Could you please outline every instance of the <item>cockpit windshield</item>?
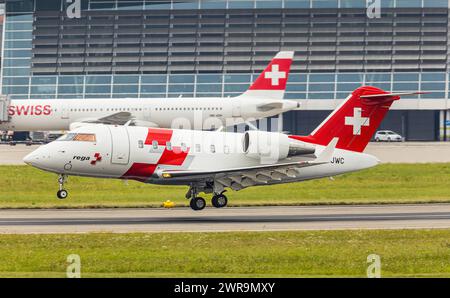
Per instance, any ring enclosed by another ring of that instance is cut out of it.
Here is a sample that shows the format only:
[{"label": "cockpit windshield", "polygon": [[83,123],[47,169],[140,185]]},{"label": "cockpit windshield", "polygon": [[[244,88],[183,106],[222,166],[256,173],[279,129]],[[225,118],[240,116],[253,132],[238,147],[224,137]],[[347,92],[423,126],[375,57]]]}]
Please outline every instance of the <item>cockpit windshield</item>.
[{"label": "cockpit windshield", "polygon": [[57,139],[57,141],[75,141],[92,142],[96,142],[96,136],[95,134],[79,133],[70,133],[66,134]]}]

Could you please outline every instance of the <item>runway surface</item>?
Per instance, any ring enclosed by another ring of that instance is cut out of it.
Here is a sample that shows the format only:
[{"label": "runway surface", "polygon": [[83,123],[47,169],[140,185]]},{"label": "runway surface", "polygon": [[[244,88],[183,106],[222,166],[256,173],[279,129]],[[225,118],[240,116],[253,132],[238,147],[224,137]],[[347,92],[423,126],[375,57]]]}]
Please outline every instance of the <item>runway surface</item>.
[{"label": "runway surface", "polygon": [[226,208],[222,209],[208,208],[202,211],[193,211],[186,208],[164,209],[100,209],[42,210],[38,209],[28,210],[0,210],[0,233],[73,233],[96,232],[172,232],[189,231],[193,232],[208,231],[264,231],[297,230],[375,229],[446,228],[450,228],[450,204],[427,204],[421,205],[333,206],[281,207],[258,207]]}]

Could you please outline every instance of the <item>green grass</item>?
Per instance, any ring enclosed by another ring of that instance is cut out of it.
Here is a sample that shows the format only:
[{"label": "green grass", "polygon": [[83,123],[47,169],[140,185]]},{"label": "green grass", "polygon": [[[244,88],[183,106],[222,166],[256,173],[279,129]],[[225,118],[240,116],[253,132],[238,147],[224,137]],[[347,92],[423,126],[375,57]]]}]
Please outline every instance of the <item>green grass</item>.
[{"label": "green grass", "polygon": [[34,235],[0,235],[0,277],[64,277],[67,264],[66,259],[69,254],[80,254],[82,276],[87,277],[254,277],[344,276],[364,277],[368,266],[367,259],[368,254],[378,254],[381,258],[381,274],[386,277],[397,276],[450,277],[450,229],[445,230],[386,230],[338,231],[262,232],[197,233],[102,234]]},{"label": "green grass", "polygon": [[[397,203],[418,202],[450,202],[450,164],[384,164],[371,169],[359,172],[335,177],[335,180],[325,179],[271,186],[252,187],[238,192],[228,191],[227,195],[231,206],[246,205],[279,205],[361,203],[384,203],[393,202]],[[70,177],[66,187],[69,191],[69,198],[62,200],[56,200],[57,180],[56,175],[37,170],[28,166],[0,166],[0,208],[32,208],[55,207],[59,208],[78,207],[147,207],[160,206],[163,201],[172,200],[179,206],[187,206],[188,201],[184,197],[188,187],[178,186],[165,186],[149,185],[132,181],[125,183],[119,180]]]}]

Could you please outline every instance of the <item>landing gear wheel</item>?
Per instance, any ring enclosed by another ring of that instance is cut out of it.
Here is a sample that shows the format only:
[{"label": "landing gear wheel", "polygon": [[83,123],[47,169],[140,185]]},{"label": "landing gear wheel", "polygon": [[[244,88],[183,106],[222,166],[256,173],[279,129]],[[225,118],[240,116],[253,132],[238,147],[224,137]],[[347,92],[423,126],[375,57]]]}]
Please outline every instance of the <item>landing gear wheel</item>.
[{"label": "landing gear wheel", "polygon": [[212,201],[212,205],[217,208],[222,208],[226,206],[228,201],[226,196],[222,194],[218,195],[213,196]]},{"label": "landing gear wheel", "polygon": [[68,194],[69,193],[65,190],[64,189],[60,190],[57,192],[57,196],[59,199],[63,199],[67,198]]},{"label": "landing gear wheel", "polygon": [[206,206],[206,202],[203,198],[199,197],[194,197],[196,198],[192,198],[190,202],[190,206],[193,210],[198,211],[204,209]]},{"label": "landing gear wheel", "polygon": [[60,174],[58,178],[59,189],[57,192],[57,196],[59,199],[63,199],[67,198],[68,194],[68,193],[64,188],[64,183],[66,182],[67,178],[67,176],[63,174]]}]

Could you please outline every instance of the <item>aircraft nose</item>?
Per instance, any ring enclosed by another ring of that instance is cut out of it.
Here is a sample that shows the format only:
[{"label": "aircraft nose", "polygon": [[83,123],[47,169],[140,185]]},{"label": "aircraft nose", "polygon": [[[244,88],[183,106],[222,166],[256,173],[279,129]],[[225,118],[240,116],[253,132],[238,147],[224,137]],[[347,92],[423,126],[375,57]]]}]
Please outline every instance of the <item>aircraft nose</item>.
[{"label": "aircraft nose", "polygon": [[23,158],[23,162],[27,164],[35,167],[46,166],[48,162],[49,160],[50,162],[50,157],[46,152],[45,147],[46,145],[40,147],[34,151],[30,153]]},{"label": "aircraft nose", "polygon": [[23,162],[29,165],[32,165],[33,162],[36,158],[35,154],[33,152],[28,154],[23,158]]}]

